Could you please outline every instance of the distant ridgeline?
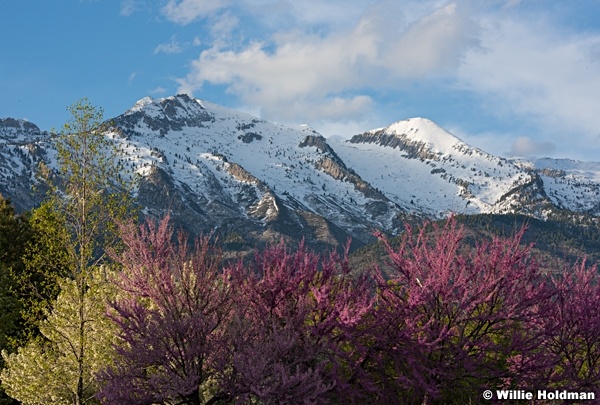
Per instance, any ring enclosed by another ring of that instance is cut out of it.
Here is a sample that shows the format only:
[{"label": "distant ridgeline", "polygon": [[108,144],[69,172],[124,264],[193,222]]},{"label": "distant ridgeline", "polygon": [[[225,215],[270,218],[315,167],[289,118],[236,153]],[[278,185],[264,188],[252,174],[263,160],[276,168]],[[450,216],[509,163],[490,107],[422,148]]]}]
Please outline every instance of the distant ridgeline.
[{"label": "distant ridgeline", "polygon": [[[380,231],[392,236],[402,232],[405,222],[419,222],[425,219],[442,219],[454,212],[470,227],[506,229],[509,224],[529,219],[531,237],[540,249],[571,257],[584,252],[594,259],[597,236],[597,217],[600,213],[600,164],[554,159],[521,160],[498,157],[470,146],[427,119],[414,118],[356,135],[347,141],[326,139],[308,126],[291,127],[273,123],[183,95],[160,99],[144,98],[123,114],[108,120],[111,126],[106,135],[122,150],[125,167],[122,177],[142,176],[134,195],[145,216],[162,217],[169,211],[173,220],[195,234],[213,232],[220,236],[227,249],[248,250],[254,246],[281,240],[298,241],[303,239],[311,247],[322,250],[343,245],[351,238],[353,249],[374,242],[373,232]],[[8,118],[0,120],[0,193],[11,200],[19,212],[38,206],[43,197],[43,185],[39,184],[35,174],[41,163],[53,169],[55,156],[51,135],[29,122]]]}]

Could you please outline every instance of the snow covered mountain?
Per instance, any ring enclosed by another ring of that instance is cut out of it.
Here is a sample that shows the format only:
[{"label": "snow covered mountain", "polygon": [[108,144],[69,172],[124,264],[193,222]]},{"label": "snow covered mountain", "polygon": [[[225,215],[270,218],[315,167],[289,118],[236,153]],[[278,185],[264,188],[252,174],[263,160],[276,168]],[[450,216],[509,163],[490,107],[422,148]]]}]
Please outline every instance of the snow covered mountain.
[{"label": "snow covered mountain", "polygon": [[392,229],[398,227],[404,218],[404,212],[380,192],[375,190],[345,166],[321,135],[307,127],[292,128],[267,122],[245,114],[181,95],[161,100],[143,99],[127,112],[113,120],[115,131],[110,135],[122,145],[131,169],[143,175],[138,198],[149,213],[158,215],[175,203],[177,208],[170,208],[194,231],[216,229],[227,238],[249,234],[258,239],[272,239],[284,236],[336,244],[351,236],[359,241],[368,240],[374,229]]},{"label": "snow covered mountain", "polygon": [[[176,220],[193,232],[215,231],[228,243],[273,241],[282,237],[294,240],[304,238],[312,246],[338,245],[351,236],[356,246],[372,240],[372,232],[378,228],[394,235],[409,216],[439,218],[451,213],[520,213],[544,219],[566,210],[599,216],[600,163],[586,163],[562,160],[507,160],[471,147],[429,120],[414,118],[360,134],[347,141],[328,140],[307,126],[291,127],[272,123],[183,95],[161,99],[144,98],[123,114],[111,120],[112,128],[106,135],[123,149],[128,176],[135,172],[141,175],[137,198],[147,215],[161,216],[169,209]],[[50,134],[25,121],[8,119],[0,121],[0,193],[11,198],[19,209],[29,209],[41,198],[30,192],[37,164],[42,160],[52,163],[54,155]]]},{"label": "snow covered mountain", "polygon": [[0,194],[11,199],[17,210],[27,210],[39,204],[41,197],[32,192],[32,186],[36,181],[35,176],[38,162],[46,158],[46,150],[52,150],[50,133],[41,131],[36,125],[27,121],[7,118],[0,120]]},{"label": "snow covered mountain", "polygon": [[[335,144],[335,149],[344,160],[374,186],[385,191],[386,195],[405,210],[431,217],[440,217],[452,212],[465,214],[518,212],[538,217],[546,217],[550,202],[545,196],[537,173],[506,159],[492,155],[470,146],[427,119],[415,118],[395,123],[388,127],[374,130],[353,137],[347,142]],[[379,162],[376,166],[371,165],[373,161]]]},{"label": "snow covered mountain", "polygon": [[543,158],[528,161],[518,160],[514,162],[520,166],[536,172],[539,176],[544,185],[545,192],[553,204],[557,207],[576,212],[585,212],[596,216],[600,216],[600,162],[583,162],[566,159],[558,159]]}]

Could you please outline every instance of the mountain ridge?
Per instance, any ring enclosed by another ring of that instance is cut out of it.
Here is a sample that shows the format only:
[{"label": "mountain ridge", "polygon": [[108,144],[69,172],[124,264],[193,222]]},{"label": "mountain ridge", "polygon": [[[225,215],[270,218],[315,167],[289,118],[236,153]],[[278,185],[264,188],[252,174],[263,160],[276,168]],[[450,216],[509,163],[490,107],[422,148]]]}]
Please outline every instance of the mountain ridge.
[{"label": "mountain ridge", "polygon": [[[313,246],[334,246],[352,238],[355,247],[372,241],[374,229],[394,235],[402,231],[402,223],[413,218],[442,218],[453,212],[464,214],[523,214],[542,220],[564,214],[599,216],[600,164],[542,160],[530,161],[498,157],[471,146],[424,117],[395,122],[387,127],[366,131],[345,141],[327,139],[309,126],[291,127],[274,123],[184,95],[159,99],[143,98],[123,114],[108,120],[110,128],[105,135],[123,151],[126,167],[125,176],[141,175],[141,181],[136,196],[146,215],[158,217],[171,210],[173,218],[194,233],[211,231],[235,241],[240,234],[257,243],[271,242],[280,239],[299,240],[303,238]],[[19,210],[30,209],[43,198],[30,193],[37,165],[43,161],[51,167],[55,155],[50,134],[13,119],[3,119],[0,124],[0,193],[12,199]]]}]

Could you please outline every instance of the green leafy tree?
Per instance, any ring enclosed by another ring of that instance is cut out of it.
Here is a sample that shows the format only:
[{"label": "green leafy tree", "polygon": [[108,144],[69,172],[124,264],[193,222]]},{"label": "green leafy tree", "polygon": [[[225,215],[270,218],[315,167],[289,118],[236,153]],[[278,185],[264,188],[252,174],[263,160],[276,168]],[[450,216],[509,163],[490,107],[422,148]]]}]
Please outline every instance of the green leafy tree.
[{"label": "green leafy tree", "polygon": [[27,405],[70,404],[93,404],[98,403],[94,396],[98,390],[96,374],[114,358],[113,345],[115,343],[116,327],[106,315],[106,301],[114,297],[114,286],[108,280],[108,269],[102,265],[87,273],[83,296],[79,281],[65,278],[60,283],[61,291],[46,319],[40,323],[39,328],[42,338],[34,339],[15,353],[2,352],[2,356],[7,366],[0,375],[3,387],[10,396]]},{"label": "green leafy tree", "polygon": [[131,185],[119,180],[123,167],[121,152],[105,134],[109,129],[109,124],[103,121],[103,112],[84,99],[67,108],[71,114],[71,120],[66,123],[56,142],[58,167],[56,180],[50,180],[50,193],[48,202],[57,218],[64,226],[70,239],[66,249],[68,253],[73,278],[85,273],[86,269],[101,263],[105,260],[104,247],[109,246],[113,247],[119,240],[117,224],[132,214]]},{"label": "green leafy tree", "polygon": [[[47,315],[54,313],[51,307],[52,299],[66,284],[60,280],[65,279],[75,286],[68,298],[72,307],[70,311],[68,344],[62,345],[56,342],[57,335],[48,334],[49,329],[62,330],[57,317],[51,317],[41,323],[39,329],[46,343],[30,343],[9,363],[6,375],[16,375],[18,368],[24,377],[13,379],[9,386],[12,393],[25,392],[28,388],[17,384],[32,385],[41,374],[47,378],[44,384],[50,387],[61,385],[73,393],[69,403],[77,405],[89,403],[90,393],[89,370],[93,369],[95,351],[102,341],[90,338],[89,319],[86,300],[95,269],[106,262],[105,248],[118,249],[119,234],[116,224],[132,214],[131,193],[128,185],[120,181],[123,167],[120,151],[106,135],[110,125],[103,121],[103,112],[83,99],[68,108],[71,118],[56,139],[57,171],[42,166],[41,172],[49,187],[48,199],[38,212],[39,226],[49,237],[40,244],[32,246],[27,257],[27,271],[24,277],[30,288],[30,298],[37,305],[32,305],[29,315],[34,322],[40,313]],[[64,363],[65,370],[58,372],[41,373],[33,367],[27,367],[27,350],[36,350],[37,346],[50,363],[69,355],[70,361]],[[56,301],[54,310],[62,303]]]}]

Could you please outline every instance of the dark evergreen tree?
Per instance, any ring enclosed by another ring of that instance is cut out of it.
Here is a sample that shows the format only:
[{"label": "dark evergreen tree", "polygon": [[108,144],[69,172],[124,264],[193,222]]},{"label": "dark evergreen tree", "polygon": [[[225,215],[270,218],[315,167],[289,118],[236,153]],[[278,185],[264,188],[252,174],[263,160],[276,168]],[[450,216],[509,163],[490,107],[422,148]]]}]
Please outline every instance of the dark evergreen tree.
[{"label": "dark evergreen tree", "polygon": [[[17,215],[9,200],[4,199],[0,194],[0,351],[13,352],[23,327],[23,320],[21,316],[22,305],[17,294],[17,284],[13,275],[23,273],[24,265],[22,258],[27,242],[31,239],[32,233],[29,223],[25,215]],[[7,397],[4,390],[0,390],[0,404],[11,404],[16,402]],[[4,368],[4,362],[0,357],[0,369]]]}]

